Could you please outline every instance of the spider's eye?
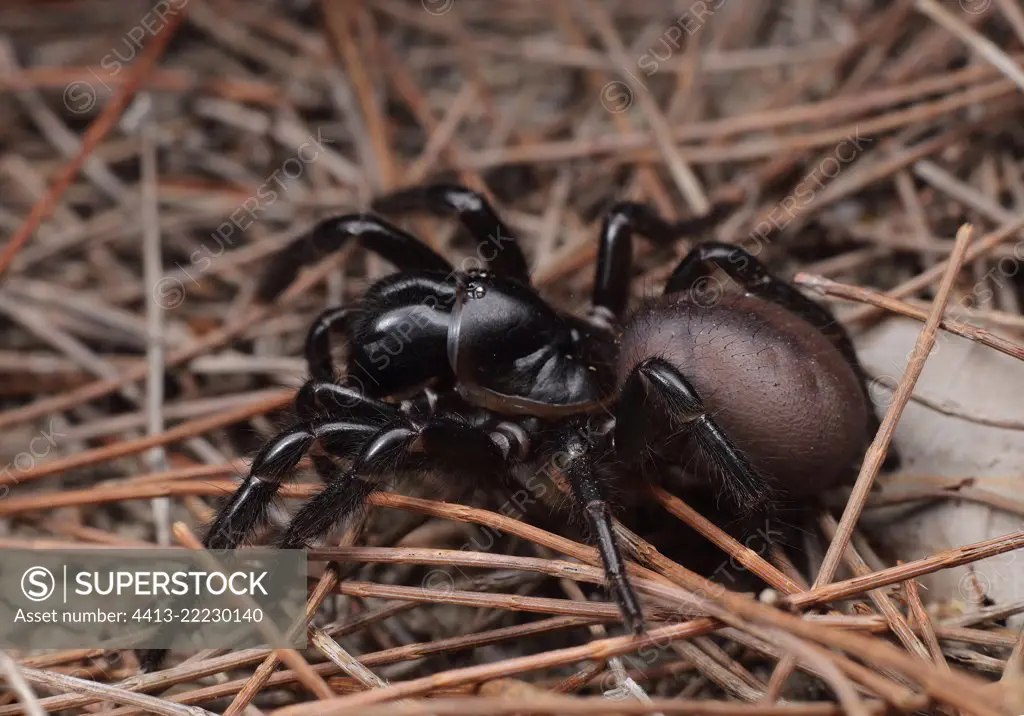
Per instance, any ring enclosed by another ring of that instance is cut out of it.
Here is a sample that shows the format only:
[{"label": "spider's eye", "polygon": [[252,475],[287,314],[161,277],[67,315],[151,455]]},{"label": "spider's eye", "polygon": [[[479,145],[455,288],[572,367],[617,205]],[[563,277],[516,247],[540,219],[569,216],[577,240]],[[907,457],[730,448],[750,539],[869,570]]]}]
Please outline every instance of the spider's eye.
[{"label": "spider's eye", "polygon": [[573,436],[566,442],[566,447],[569,457],[573,458],[577,458],[586,453],[587,447],[583,437],[581,436]]},{"label": "spider's eye", "polygon": [[467,287],[467,295],[469,298],[480,299],[487,295],[487,289],[483,284],[476,282],[471,282]]}]

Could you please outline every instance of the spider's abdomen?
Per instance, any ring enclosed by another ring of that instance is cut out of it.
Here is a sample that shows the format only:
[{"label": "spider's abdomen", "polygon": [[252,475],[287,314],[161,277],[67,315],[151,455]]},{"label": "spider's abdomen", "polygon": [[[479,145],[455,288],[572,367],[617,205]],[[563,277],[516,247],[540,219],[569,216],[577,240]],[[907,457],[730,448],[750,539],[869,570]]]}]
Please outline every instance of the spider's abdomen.
[{"label": "spider's abdomen", "polygon": [[[674,365],[697,389],[710,416],[758,469],[774,478],[779,487],[794,494],[805,494],[831,487],[850,475],[867,443],[866,429],[869,407],[854,371],[828,338],[802,319],[779,306],[744,293],[727,293],[711,306],[700,305],[686,292],[662,297],[639,308],[624,329],[618,371],[620,386],[633,368],[646,358],[658,357]],[[710,471],[698,454],[680,454],[680,464],[696,460],[699,473]]]}]

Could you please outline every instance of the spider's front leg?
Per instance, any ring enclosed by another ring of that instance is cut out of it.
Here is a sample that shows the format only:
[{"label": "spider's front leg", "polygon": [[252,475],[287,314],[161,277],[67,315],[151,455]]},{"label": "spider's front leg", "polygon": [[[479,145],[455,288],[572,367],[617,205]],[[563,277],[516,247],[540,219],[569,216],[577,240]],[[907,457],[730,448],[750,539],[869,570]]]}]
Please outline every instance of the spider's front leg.
[{"label": "spider's front leg", "polygon": [[268,507],[277,493],[283,480],[293,472],[300,459],[308,452],[314,442],[319,442],[325,453],[342,457],[349,457],[358,453],[364,444],[382,427],[403,417],[398,407],[368,396],[357,388],[343,381],[336,383],[313,378],[301,387],[296,396],[295,408],[299,421],[280,432],[268,441],[254,458],[246,478],[219,511],[204,540],[204,547],[211,549],[233,549],[243,543],[265,520]]},{"label": "spider's front leg", "polygon": [[[348,391],[345,386],[334,386],[335,390],[319,381],[311,381],[299,392],[299,415],[305,411],[308,418],[285,429],[268,441],[255,457],[245,480],[221,508],[203,540],[203,546],[208,549],[236,549],[265,521],[268,509],[282,482],[293,470],[315,441],[319,441],[326,452],[337,455],[349,455],[356,451],[380,429],[381,423],[401,415],[394,407],[383,403],[369,404],[376,401]],[[353,406],[350,419],[316,420],[311,402],[326,396],[338,401],[348,397],[360,397],[362,402]],[[140,649],[138,655],[143,672],[150,672],[158,669],[168,652],[164,649]]]},{"label": "spider's front leg", "polygon": [[[203,540],[206,549],[234,549],[241,545],[266,518],[268,508],[284,480],[315,441],[320,441],[325,451],[337,455],[350,455],[375,434],[383,422],[401,414],[393,407],[383,403],[370,404],[373,400],[347,391],[344,386],[324,387],[322,382],[312,381],[300,391],[300,416],[305,411],[308,418],[285,429],[268,441],[255,457],[245,480],[221,508]],[[328,395],[339,402],[346,397],[360,397],[362,401],[350,410],[351,418],[315,420],[311,402]],[[142,671],[149,672],[159,668],[167,653],[165,649],[141,649],[138,653]]]},{"label": "spider's front leg", "polygon": [[627,307],[631,290],[633,243],[634,235],[640,235],[660,246],[667,246],[684,236],[702,233],[725,217],[730,207],[724,204],[717,205],[707,215],[679,222],[670,222],[659,215],[652,207],[637,202],[619,202],[610,208],[603,219],[600,233],[592,300],[593,307],[608,311],[617,319],[621,318]]},{"label": "spider's front leg", "polygon": [[606,437],[598,435],[585,435],[573,425],[560,431],[557,440],[556,466],[569,483],[575,508],[586,517],[603,564],[608,588],[619,607],[628,628],[636,634],[644,632],[644,617],[639,601],[626,573],[624,561],[614,536],[611,511],[596,473],[598,465],[598,454]]},{"label": "spider's front leg", "polygon": [[300,548],[319,538],[363,506],[367,497],[398,474],[430,471],[451,478],[455,486],[468,475],[486,484],[503,483],[508,485],[510,464],[525,457],[527,448],[524,430],[505,422],[490,432],[468,424],[455,416],[435,415],[423,421],[403,417],[377,430],[362,446],[350,467],[343,472],[333,472],[333,465],[321,460],[317,466],[327,478],[325,487],[302,506],[291,522],[280,542],[281,549]]},{"label": "spider's front leg", "polygon": [[416,212],[427,212],[434,215],[455,215],[477,243],[479,257],[487,262],[488,268],[499,275],[514,279],[529,286],[530,281],[527,261],[516,238],[484,196],[463,186],[452,184],[433,184],[402,189],[375,199],[373,203],[374,210],[385,213],[406,214]]},{"label": "spider's front leg", "polygon": [[283,480],[290,474],[315,441],[320,441],[328,452],[344,455],[366,441],[379,429],[381,420],[360,419],[336,420],[321,423],[304,421],[293,425],[276,435],[257,454],[244,481],[218,513],[202,544],[208,549],[234,549],[243,543],[266,519],[268,508],[279,490]]},{"label": "spider's front leg", "polygon": [[353,241],[365,249],[375,253],[403,271],[432,271],[446,274],[453,269],[450,263],[422,241],[381,219],[365,214],[350,214],[321,221],[275,256],[272,266],[260,279],[257,289],[257,298],[264,303],[271,303],[291,284],[301,269],[332,253],[336,253]]}]

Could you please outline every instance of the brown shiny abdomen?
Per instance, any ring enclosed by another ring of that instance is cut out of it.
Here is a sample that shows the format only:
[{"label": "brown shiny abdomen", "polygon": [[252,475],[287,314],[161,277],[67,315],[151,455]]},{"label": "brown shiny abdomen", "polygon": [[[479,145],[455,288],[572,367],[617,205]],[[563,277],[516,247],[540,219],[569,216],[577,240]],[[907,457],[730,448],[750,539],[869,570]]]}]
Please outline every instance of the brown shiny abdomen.
[{"label": "brown shiny abdomen", "polygon": [[[689,293],[678,293],[646,303],[632,316],[623,333],[618,370],[620,387],[634,367],[646,358],[659,357],[676,366],[698,391],[709,414],[758,469],[773,477],[780,488],[798,496],[832,487],[851,476],[867,443],[868,407],[855,372],[829,340],[811,325],[778,305],[744,294],[728,293],[712,306],[694,304]],[[681,465],[696,459],[697,471],[708,475],[708,468],[696,454],[680,455]]]}]

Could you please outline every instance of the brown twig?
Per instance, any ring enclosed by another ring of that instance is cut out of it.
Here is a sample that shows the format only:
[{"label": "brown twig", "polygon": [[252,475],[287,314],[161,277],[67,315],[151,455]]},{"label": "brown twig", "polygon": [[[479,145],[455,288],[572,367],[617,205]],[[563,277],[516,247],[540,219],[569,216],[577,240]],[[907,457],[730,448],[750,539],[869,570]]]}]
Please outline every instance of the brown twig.
[{"label": "brown twig", "polygon": [[933,345],[942,314],[973,236],[973,227],[965,224],[957,233],[956,245],[949,259],[931,312],[914,347],[903,376],[875,437],[865,456],[861,469],[848,502],[815,581],[815,587],[827,584],[832,580],[872,486],[885,458],[893,434]]},{"label": "brown twig", "polygon": [[934,626],[921,599],[918,583],[915,578],[903,582],[908,605],[919,630],[923,637],[933,660],[940,667],[948,669],[949,665],[944,656],[938,641]]},{"label": "brown twig", "polygon": [[[894,298],[889,295],[865,288],[843,284],[821,276],[812,275],[800,272],[794,276],[793,281],[796,285],[806,287],[824,296],[833,296],[871,305],[899,315],[905,316],[921,322],[927,321],[930,311],[919,308]],[[942,318],[939,323],[940,328],[950,333],[980,343],[1019,360],[1024,360],[1024,346],[992,333],[986,329],[946,318]]]},{"label": "brown twig", "polygon": [[652,484],[648,488],[664,508],[706,538],[739,563],[784,594],[795,594],[802,591],[799,585],[769,563],[760,555],[741,543],[705,518],[679,498],[656,485]]},{"label": "brown twig", "polygon": [[[297,675],[300,682],[319,698],[331,698],[335,694],[323,679],[311,667],[298,651],[294,649],[279,649],[276,653]],[[185,524],[176,523],[173,530],[175,538],[184,546],[189,549],[196,550],[204,549],[203,545],[191,532]]]},{"label": "brown twig", "polygon": [[11,238],[0,254],[0,278],[4,274],[19,251],[39,227],[42,221],[51,214],[94,149],[116,125],[119,118],[149,72],[157,63],[186,16],[186,7],[181,7],[146,46],[125,82],[119,86],[110,102],[99,116],[92,122],[82,138],[79,150],[54,181],[43,198],[34,205],[31,212]]}]

